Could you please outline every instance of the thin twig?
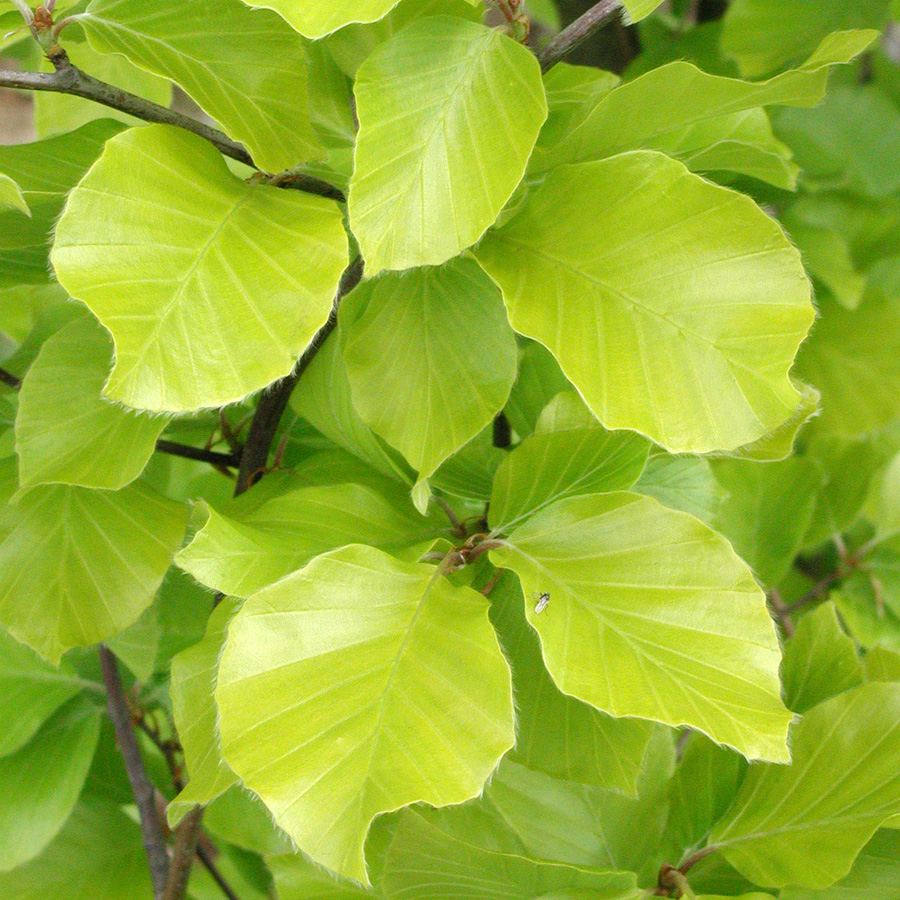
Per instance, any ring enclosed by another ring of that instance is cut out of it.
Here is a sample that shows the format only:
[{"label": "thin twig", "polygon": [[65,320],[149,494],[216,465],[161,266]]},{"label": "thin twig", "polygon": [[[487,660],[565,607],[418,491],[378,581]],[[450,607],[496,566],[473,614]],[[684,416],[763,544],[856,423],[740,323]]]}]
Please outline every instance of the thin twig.
[{"label": "thin twig", "polygon": [[701,5],[700,0],[689,0],[684,17],[684,25],[687,27],[692,27],[697,25],[699,20],[700,6]]},{"label": "thin twig", "polygon": [[833,586],[839,583],[842,579],[842,574],[838,572],[833,572],[823,578],[818,582],[801,598],[785,607],[785,613],[791,614],[825,597]]},{"label": "thin twig", "polygon": [[621,0],[601,0],[593,6],[556,36],[538,55],[542,71],[546,72],[606,23],[611,17],[622,9]]},{"label": "thin twig", "polygon": [[78,96],[151,122],[172,125],[192,132],[214,144],[223,154],[250,166],[255,164],[246,149],[212,127],[172,110],[93,78],[70,63],[64,64],[53,73],[10,71],[0,71],[0,87],[14,89],[61,93]]},{"label": "thin twig", "polygon": [[239,900],[237,895],[227,882],[209,853],[201,842],[197,847],[196,855],[219,887],[224,895],[230,900]]},{"label": "thin twig", "polygon": [[230,453],[223,453],[161,439],[156,442],[156,450],[159,452],[197,461],[209,463],[214,466],[236,468],[240,465],[241,457],[240,450]]},{"label": "thin twig", "polygon": [[[147,725],[144,717],[137,724],[156,746],[164,757],[169,768],[174,787],[180,793],[184,788],[184,782],[181,776],[181,768],[175,758],[174,748],[172,742],[162,740],[159,733]],[[209,840],[201,833],[197,841],[196,855],[228,900],[239,900],[239,899],[218,868],[212,854],[208,848]],[[155,795],[158,808],[165,814],[166,799],[157,791]]]},{"label": "thin twig", "polygon": [[464,524],[458,518],[450,505],[441,497],[433,494],[432,498],[445,514],[456,532],[461,537],[465,537],[466,533],[466,529]]},{"label": "thin twig", "polygon": [[162,737],[157,729],[148,724],[146,715],[142,715],[136,723],[141,730],[156,747],[165,760],[169,768],[175,789],[179,792],[185,787],[180,773],[181,769],[175,756],[181,749],[177,741],[167,740]]},{"label": "thin twig", "polygon": [[101,643],[98,649],[107,695],[107,707],[109,716],[113,723],[129,780],[139,812],[143,843],[149,862],[155,900],[163,897],[170,869],[165,838],[156,811],[153,786],[147,775],[133,728],[131,714],[123,689],[117,661],[111,651]]},{"label": "thin twig", "polygon": [[[52,59],[58,70],[52,73],[0,71],[0,88],[61,93],[80,97],[123,112],[149,122],[171,125],[191,132],[209,141],[224,155],[255,168],[253,159],[244,147],[213,127],[92,77],[72,64],[62,52]],[[306,175],[297,174],[292,177],[288,187],[322,196],[343,200],[343,194],[325,181]]]},{"label": "thin twig", "polygon": [[0,381],[14,390],[19,390],[23,380],[2,368],[0,368]]},{"label": "thin twig", "polygon": [[791,616],[789,607],[783,601],[779,592],[775,590],[768,592],[768,598],[769,604],[773,613],[782,627],[786,636],[789,638],[793,637],[795,632],[795,626]]},{"label": "thin twig", "polygon": [[338,306],[343,297],[353,289],[362,278],[363,268],[362,260],[358,257],[344,273],[330,314],[326,322],[318,331],[290,375],[275,384],[261,398],[251,424],[241,461],[235,493],[235,497],[249,489],[264,473],[272,443],[292,391],[327,338],[336,327]]},{"label": "thin twig", "polygon": [[695,852],[678,866],[678,871],[685,875],[701,860],[714,853],[719,849],[717,845],[710,845]]},{"label": "thin twig", "polygon": [[183,900],[190,876],[193,860],[197,852],[199,839],[201,831],[203,807],[198,807],[184,817],[175,832],[175,841],[173,853],[168,879],[161,900]]}]

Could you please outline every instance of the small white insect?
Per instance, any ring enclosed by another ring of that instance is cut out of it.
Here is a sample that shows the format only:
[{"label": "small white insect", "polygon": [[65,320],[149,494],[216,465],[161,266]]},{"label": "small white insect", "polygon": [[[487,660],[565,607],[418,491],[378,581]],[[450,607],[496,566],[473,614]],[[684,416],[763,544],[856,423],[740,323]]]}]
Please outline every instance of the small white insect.
[{"label": "small white insect", "polygon": [[536,594],[537,600],[534,611],[536,615],[541,614],[548,606],[550,602],[550,594],[546,592],[541,592],[543,593]]}]

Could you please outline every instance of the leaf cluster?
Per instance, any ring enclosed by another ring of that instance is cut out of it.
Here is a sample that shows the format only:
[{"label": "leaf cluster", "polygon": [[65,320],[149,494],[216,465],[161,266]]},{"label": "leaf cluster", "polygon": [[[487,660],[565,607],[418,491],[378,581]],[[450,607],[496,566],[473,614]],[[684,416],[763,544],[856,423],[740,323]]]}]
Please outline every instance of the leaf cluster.
[{"label": "leaf cluster", "polygon": [[[17,0],[0,25],[25,15],[29,29],[2,39],[0,50],[30,72],[0,74],[0,84],[33,90],[36,140],[0,151],[0,900],[204,900],[208,897],[357,900],[636,900],[652,896],[800,900],[882,900],[896,895],[900,862],[900,11],[887,0],[734,0],[709,22],[702,3],[603,0],[567,30],[553,2],[450,0],[61,0],[33,12]],[[601,38],[633,40],[641,50],[620,73],[555,61],[602,24]]]}]

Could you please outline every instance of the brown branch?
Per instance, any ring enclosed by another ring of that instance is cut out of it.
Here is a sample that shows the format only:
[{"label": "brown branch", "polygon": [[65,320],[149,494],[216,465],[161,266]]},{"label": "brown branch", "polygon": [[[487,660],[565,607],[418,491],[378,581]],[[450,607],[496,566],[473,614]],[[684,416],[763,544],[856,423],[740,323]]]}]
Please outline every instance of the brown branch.
[{"label": "brown branch", "polygon": [[445,514],[457,535],[461,538],[466,537],[467,530],[465,526],[459,519],[452,508],[441,496],[433,495],[433,500]]},{"label": "brown branch", "polygon": [[363,268],[362,258],[357,257],[344,273],[330,314],[326,322],[315,335],[291,374],[279,381],[263,394],[253,418],[242,456],[235,493],[235,497],[249,489],[264,474],[272,444],[282,416],[287,406],[291,393],[327,338],[336,327],[338,306],[343,297],[353,289],[362,278]]},{"label": "brown branch", "polygon": [[689,870],[696,864],[719,849],[717,845],[710,845],[694,853],[678,866],[678,871],[686,875]]},{"label": "brown branch", "polygon": [[789,638],[793,637],[795,632],[795,625],[791,616],[789,607],[785,604],[778,591],[773,590],[768,593],[767,597],[772,613],[781,625],[785,635]]},{"label": "brown branch", "polygon": [[542,71],[546,72],[606,23],[614,15],[622,10],[621,0],[600,0],[596,4],[573,22],[555,37],[538,55]]},{"label": "brown branch", "polygon": [[838,572],[833,572],[823,578],[818,582],[802,597],[798,600],[785,607],[785,613],[790,614],[807,606],[825,597],[829,593],[830,589],[841,581],[844,576]]},{"label": "brown branch", "polygon": [[[877,544],[871,542],[863,545],[850,556],[844,556],[843,542],[838,545],[842,558],[837,568],[821,576],[805,595],[785,608],[786,613],[791,614],[828,596],[831,589],[840,584],[847,578],[864,567],[867,558]],[[804,574],[812,578],[817,577],[816,566],[799,556],[794,562],[795,567]]]},{"label": "brown branch", "polygon": [[219,870],[209,851],[205,848],[201,842],[197,847],[197,856],[228,900],[239,900],[239,898],[227,882]]},{"label": "brown branch", "polygon": [[[181,776],[181,768],[175,757],[175,748],[173,742],[163,740],[155,729],[149,726],[145,717],[138,721],[138,725],[156,746],[164,757],[169,768],[174,787],[180,793],[184,788],[184,782]],[[206,837],[201,833],[197,842],[196,855],[228,900],[240,900],[230,886],[216,865],[213,853],[215,849]],[[166,799],[157,791],[155,797],[160,815],[165,816]]]},{"label": "brown branch", "polygon": [[203,807],[198,807],[184,817],[175,832],[175,844],[169,874],[161,900],[184,900],[193,862],[197,850],[201,831]]},{"label": "brown branch", "polygon": [[0,381],[14,390],[19,390],[23,381],[18,377],[10,373],[4,369],[0,367]]},{"label": "brown branch", "polygon": [[156,450],[159,452],[197,461],[209,463],[214,466],[236,468],[240,465],[241,452],[223,453],[161,439],[156,442]]},{"label": "brown branch", "polygon": [[139,812],[143,843],[149,862],[155,900],[163,897],[170,869],[165,839],[156,810],[154,795],[154,788],[147,775],[132,724],[132,717],[123,689],[118,665],[114,655],[107,647],[101,644],[98,649],[107,695],[107,710],[114,726],[123,760]]},{"label": "brown branch", "polygon": [[[213,127],[92,77],[72,64],[61,50],[51,59],[57,69],[52,73],[6,71],[0,69],[0,88],[61,93],[81,97],[139,118],[145,121],[178,127],[191,132],[210,142],[224,155],[255,168],[253,159],[244,147]],[[289,184],[291,188],[343,201],[343,194],[325,181],[306,175],[293,175]]]}]

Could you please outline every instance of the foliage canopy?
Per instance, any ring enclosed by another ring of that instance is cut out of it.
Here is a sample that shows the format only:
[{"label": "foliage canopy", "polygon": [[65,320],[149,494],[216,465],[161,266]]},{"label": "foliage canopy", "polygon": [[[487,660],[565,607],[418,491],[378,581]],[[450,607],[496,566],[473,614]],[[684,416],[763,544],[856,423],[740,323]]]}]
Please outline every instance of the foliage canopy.
[{"label": "foliage canopy", "polygon": [[[900,97],[900,6],[887,0],[602,0],[564,30],[572,4],[516,0],[58,0],[35,9],[15,0],[0,9],[2,86],[34,91],[34,141],[0,147],[0,900],[204,900],[222,895],[243,900],[636,900],[652,896],[800,900],[886,900],[900,884]],[[618,71],[564,61],[580,39]]]}]

